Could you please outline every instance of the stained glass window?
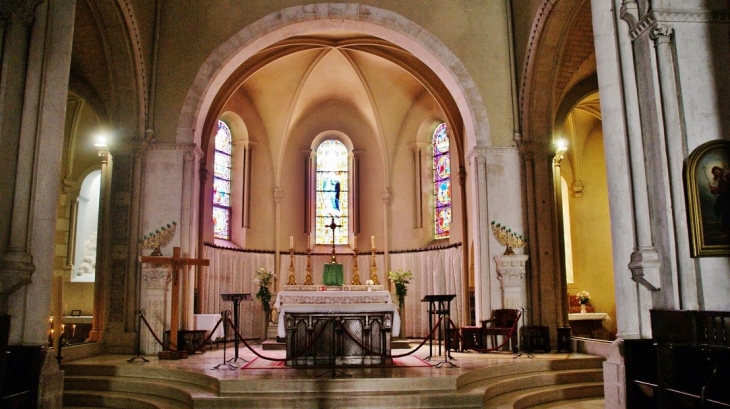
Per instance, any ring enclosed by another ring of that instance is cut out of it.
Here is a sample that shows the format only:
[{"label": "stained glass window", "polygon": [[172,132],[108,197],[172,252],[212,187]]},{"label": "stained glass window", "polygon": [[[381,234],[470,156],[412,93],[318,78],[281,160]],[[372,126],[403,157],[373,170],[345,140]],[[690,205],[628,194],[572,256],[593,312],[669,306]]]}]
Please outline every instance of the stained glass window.
[{"label": "stained glass window", "polygon": [[450,162],[449,137],[448,139],[446,124],[442,123],[436,129],[433,134],[432,142],[433,146],[434,191],[434,212],[435,234],[436,239],[448,238],[450,234],[451,214],[451,195]]},{"label": "stained glass window", "polygon": [[334,244],[348,244],[348,151],[344,144],[337,140],[326,140],[320,144],[316,151],[316,244],[333,244],[333,233],[330,227],[332,221],[339,226],[335,229]]},{"label": "stained glass window", "polygon": [[214,169],[213,188],[213,209],[212,214],[214,230],[214,237],[224,239],[230,239],[230,216],[231,212],[230,203],[231,177],[231,162],[232,140],[230,130],[224,122],[218,120],[218,129],[215,138]]}]

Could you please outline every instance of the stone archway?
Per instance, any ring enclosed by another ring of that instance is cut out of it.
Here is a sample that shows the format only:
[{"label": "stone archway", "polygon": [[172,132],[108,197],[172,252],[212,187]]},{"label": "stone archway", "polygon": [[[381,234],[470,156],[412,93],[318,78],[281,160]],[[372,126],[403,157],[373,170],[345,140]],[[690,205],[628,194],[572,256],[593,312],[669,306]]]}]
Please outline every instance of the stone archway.
[{"label": "stone archway", "polygon": [[568,326],[568,304],[566,283],[560,221],[560,202],[556,197],[554,170],[555,149],[552,145],[556,113],[564,96],[557,79],[561,71],[562,60],[571,29],[579,20],[577,16],[584,17],[580,12],[588,10],[588,21],[590,21],[590,4],[584,0],[544,0],[538,9],[533,25],[523,73],[520,94],[520,107],[523,136],[523,141],[520,147],[525,175],[525,191],[527,214],[528,235],[531,239],[530,250],[531,270],[528,282],[529,316],[533,324],[560,328]]}]

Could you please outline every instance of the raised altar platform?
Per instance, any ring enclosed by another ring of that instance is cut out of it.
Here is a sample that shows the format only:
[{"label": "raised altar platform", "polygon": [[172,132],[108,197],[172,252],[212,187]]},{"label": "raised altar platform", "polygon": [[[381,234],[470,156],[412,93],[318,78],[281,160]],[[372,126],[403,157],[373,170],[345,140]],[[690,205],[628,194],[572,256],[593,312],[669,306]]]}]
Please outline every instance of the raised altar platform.
[{"label": "raised altar platform", "polygon": [[279,312],[277,335],[281,338],[286,338],[287,365],[294,366],[341,365],[371,365],[388,364],[390,359],[382,356],[390,354],[392,337],[398,337],[400,329],[400,318],[397,307],[392,301],[390,293],[382,290],[378,291],[366,291],[345,291],[337,289],[315,291],[309,290],[290,290],[291,286],[285,286],[284,290],[279,292],[274,306]]}]

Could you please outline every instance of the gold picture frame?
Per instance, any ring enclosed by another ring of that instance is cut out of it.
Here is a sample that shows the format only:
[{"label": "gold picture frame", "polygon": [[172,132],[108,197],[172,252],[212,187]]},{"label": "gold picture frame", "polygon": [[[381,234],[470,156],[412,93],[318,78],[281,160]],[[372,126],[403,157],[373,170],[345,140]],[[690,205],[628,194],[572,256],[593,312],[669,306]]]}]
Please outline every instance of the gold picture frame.
[{"label": "gold picture frame", "polygon": [[692,257],[714,257],[730,255],[730,141],[720,140],[714,140],[705,143],[696,148],[689,156],[686,162],[684,175],[689,221],[690,247]]}]

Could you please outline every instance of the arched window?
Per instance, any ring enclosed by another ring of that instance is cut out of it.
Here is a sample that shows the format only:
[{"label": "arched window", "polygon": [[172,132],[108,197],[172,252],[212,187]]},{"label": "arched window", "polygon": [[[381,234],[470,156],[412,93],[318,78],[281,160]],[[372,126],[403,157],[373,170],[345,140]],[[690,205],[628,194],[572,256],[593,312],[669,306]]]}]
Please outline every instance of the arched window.
[{"label": "arched window", "polygon": [[348,149],[341,141],[330,139],[321,143],[316,151],[316,244],[333,244],[332,230],[329,226],[333,221],[341,227],[335,228],[334,244],[348,244],[348,214]]},{"label": "arched window", "polygon": [[432,137],[433,153],[434,185],[434,211],[435,239],[448,238],[450,234],[451,214],[451,192],[449,138],[448,139],[446,124],[442,123],[435,130]]},{"label": "arched window", "polygon": [[223,121],[218,121],[218,130],[215,137],[214,168],[213,191],[213,205],[212,214],[214,230],[214,237],[227,240],[230,239],[230,227],[231,205],[230,201],[231,183],[231,165],[232,141],[230,129]]}]

